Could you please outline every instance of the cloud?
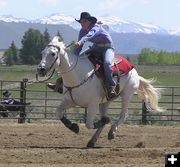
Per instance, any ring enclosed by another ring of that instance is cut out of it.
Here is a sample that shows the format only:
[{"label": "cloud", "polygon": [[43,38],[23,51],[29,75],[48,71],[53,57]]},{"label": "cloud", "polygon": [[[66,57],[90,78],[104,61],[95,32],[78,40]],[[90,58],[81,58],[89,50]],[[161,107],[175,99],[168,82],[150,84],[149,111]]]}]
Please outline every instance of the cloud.
[{"label": "cloud", "polygon": [[59,0],[39,0],[40,2],[41,3],[45,5],[49,5],[52,6],[56,5],[61,1]]},{"label": "cloud", "polygon": [[178,0],[176,3],[178,4],[176,5],[180,7],[180,0]]},{"label": "cloud", "polygon": [[99,10],[104,11],[110,11],[119,9],[126,8],[126,7],[139,3],[137,4],[142,4],[146,5],[150,3],[153,0],[106,0],[99,2],[98,6],[97,6]]},{"label": "cloud", "polygon": [[8,4],[7,0],[0,0],[0,8],[6,7]]},{"label": "cloud", "polygon": [[112,10],[113,8],[117,8],[117,5],[119,8],[122,4],[121,1],[124,3],[122,0],[104,0],[104,3],[103,1],[99,2],[98,6],[97,6],[99,10]]}]

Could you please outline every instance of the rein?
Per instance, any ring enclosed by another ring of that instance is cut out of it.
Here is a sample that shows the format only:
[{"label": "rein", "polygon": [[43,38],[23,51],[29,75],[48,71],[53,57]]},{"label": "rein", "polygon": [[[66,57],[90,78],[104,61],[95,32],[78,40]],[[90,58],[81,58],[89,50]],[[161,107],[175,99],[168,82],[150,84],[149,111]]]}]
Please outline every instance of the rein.
[{"label": "rein", "polygon": [[[39,81],[38,76],[37,72],[36,74],[36,81],[41,83],[41,82],[45,82],[52,78],[53,74],[55,73],[55,69],[54,68],[52,72],[47,79],[40,81]],[[59,73],[60,74],[65,74],[73,70],[77,65],[79,57],[77,56],[75,57],[77,57],[75,65],[67,71]],[[51,64],[50,69],[50,71],[56,62],[58,58],[58,56],[57,56],[53,63]],[[51,46],[57,48],[58,49],[58,53],[59,55],[60,49],[61,48],[55,45],[48,45],[50,48]],[[70,43],[72,44],[67,45],[65,49],[66,49],[72,46],[74,43]],[[63,56],[65,56],[66,52],[64,52]],[[61,64],[61,61],[60,62]]]},{"label": "rein", "polygon": [[[79,56],[75,56],[77,57],[76,60],[76,61],[72,68],[71,67],[68,71],[60,72],[58,73],[61,74],[65,74],[71,72],[77,65],[79,58]],[[67,53],[65,52],[63,56]],[[61,58],[61,57],[60,56],[60,58]],[[61,61],[60,60],[60,62],[61,62]],[[59,66],[60,66],[60,65],[59,64]]]},{"label": "rein", "polygon": [[41,80],[41,81],[37,78],[39,78],[37,72],[36,75],[36,81],[40,83],[46,82],[47,81],[52,78],[53,74],[55,73],[55,69],[54,69],[47,79]]},{"label": "rein", "polygon": [[[71,68],[67,71],[65,71],[58,74],[65,74],[71,71],[76,67],[78,62],[79,56],[75,56],[77,57],[76,62],[72,68]],[[60,52],[60,48],[58,46],[54,45],[47,45],[49,46],[56,47],[58,50],[58,54]],[[71,43],[64,48],[66,49],[72,46],[73,45],[75,44],[73,43]],[[58,58],[58,55],[55,60],[52,64],[50,68],[51,69],[54,65]],[[65,50],[63,55],[65,58],[65,54],[67,54],[67,53]],[[60,64],[61,62],[61,61],[60,59]],[[58,65],[61,66],[61,65],[62,64]],[[60,58],[61,59],[61,55]]]},{"label": "rein", "polygon": [[91,78],[92,79],[94,75],[95,73],[96,75],[96,73],[99,68],[98,66],[97,68],[95,68],[92,74],[81,82],[81,83],[75,86],[69,87],[65,85],[64,86],[67,90],[63,93],[65,94],[69,91],[71,98],[74,104],[76,104],[76,103],[72,95],[72,90],[76,88],[78,88],[84,84]]},{"label": "rein", "polygon": [[[38,77],[39,79],[37,72],[36,75],[36,81],[42,83],[40,82],[45,82],[52,78],[53,74],[55,73],[55,69],[54,68],[51,74],[50,74],[48,78],[41,81],[39,81],[39,80]],[[50,67],[50,71],[51,70],[58,58],[57,56],[56,58]]]},{"label": "rein", "polygon": [[[77,65],[79,58],[79,56],[75,56],[77,57],[76,62],[72,68],[71,68],[67,71],[59,73],[60,74],[65,74],[73,70]],[[65,50],[74,45],[73,41],[72,43],[71,43],[65,47]],[[65,51],[63,56],[66,56],[64,55],[68,53]],[[61,58],[61,57],[60,56],[60,58]],[[61,62],[61,61],[60,60],[60,62]],[[59,64],[59,66],[60,66],[60,65]]]}]

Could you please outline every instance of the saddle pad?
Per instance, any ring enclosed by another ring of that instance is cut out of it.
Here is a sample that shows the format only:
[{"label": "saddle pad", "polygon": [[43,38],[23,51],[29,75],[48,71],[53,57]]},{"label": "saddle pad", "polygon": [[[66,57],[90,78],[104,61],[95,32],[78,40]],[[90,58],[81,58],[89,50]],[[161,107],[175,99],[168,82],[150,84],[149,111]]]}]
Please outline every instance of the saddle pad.
[{"label": "saddle pad", "polygon": [[115,71],[113,72],[117,71],[117,66],[119,70],[120,71],[124,74],[126,74],[135,67],[134,66],[134,65],[128,62],[126,58],[125,60],[125,58],[121,56],[116,54],[115,56],[117,61],[118,59],[119,61],[119,63],[114,63],[116,64],[112,65],[111,69],[113,70],[111,71]]},{"label": "saddle pad", "polygon": [[[119,63],[113,63],[111,67],[112,71],[113,71],[113,75],[117,76],[118,74],[118,70],[122,76],[123,75],[128,74],[128,72],[134,68],[134,65],[128,62],[126,58],[125,60],[125,58],[121,56],[116,54],[115,56],[115,58],[116,56],[115,61]],[[93,64],[96,69],[97,69],[96,74],[97,76],[101,78],[104,77],[104,72],[103,65],[96,60],[95,57],[91,56],[88,57],[89,59]]]},{"label": "saddle pad", "polygon": [[112,62],[112,66],[114,66],[114,64],[117,64],[121,62],[122,61],[121,56],[119,57],[120,56],[115,54],[115,56]]}]

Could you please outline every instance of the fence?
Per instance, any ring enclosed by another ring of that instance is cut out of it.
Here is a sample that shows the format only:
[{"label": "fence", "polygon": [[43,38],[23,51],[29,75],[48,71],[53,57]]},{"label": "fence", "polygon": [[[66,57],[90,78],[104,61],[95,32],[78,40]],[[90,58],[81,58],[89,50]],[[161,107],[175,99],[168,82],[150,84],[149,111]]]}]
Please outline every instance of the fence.
[{"label": "fence", "polygon": [[[62,98],[62,95],[57,93],[53,91],[48,88],[46,83],[39,83],[31,82],[26,79],[21,80],[23,81],[0,81],[0,100],[3,101],[3,91],[8,90],[16,101],[20,102],[17,104],[12,104],[9,106],[19,106],[18,111],[9,111],[6,107],[8,106],[3,106],[3,109],[1,103],[0,119],[2,120],[6,119],[11,120],[18,120],[19,123],[23,123],[26,121],[30,122],[34,120],[56,120],[55,109],[59,104]],[[162,113],[153,112],[146,108],[144,102],[137,98],[137,95],[135,94],[129,105],[129,115],[126,122],[133,122],[145,124],[153,123],[172,122],[180,123],[180,86],[160,86],[163,90],[162,96],[160,100],[159,105],[166,109],[166,111]],[[65,111],[65,114],[69,119],[80,122],[85,122],[86,120],[87,111],[86,108],[76,107],[77,108],[70,109]],[[108,114],[112,121],[115,121],[119,115],[121,111],[121,99],[119,98],[112,102],[109,108]],[[6,117],[2,115],[6,113]],[[99,115],[97,113],[97,120]]]}]

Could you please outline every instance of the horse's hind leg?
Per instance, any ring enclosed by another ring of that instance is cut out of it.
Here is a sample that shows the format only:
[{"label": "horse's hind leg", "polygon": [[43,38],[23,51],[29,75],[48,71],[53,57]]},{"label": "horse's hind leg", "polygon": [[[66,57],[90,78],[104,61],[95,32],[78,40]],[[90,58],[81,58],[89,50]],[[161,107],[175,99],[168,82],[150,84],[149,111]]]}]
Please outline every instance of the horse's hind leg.
[{"label": "horse's hind leg", "polygon": [[[106,122],[105,120],[103,124],[102,122],[102,126],[97,124],[100,124],[98,123],[94,126],[99,126],[96,131],[92,137],[89,141],[87,145],[88,148],[90,148],[94,147],[96,142],[105,126],[106,123],[108,123],[108,121]],[[104,117],[105,118],[108,120],[107,115],[107,111],[109,104],[110,103],[104,103],[99,105],[99,109],[101,117],[101,121]]]},{"label": "horse's hind leg", "polygon": [[126,91],[125,89],[122,93],[122,109],[119,117],[117,121],[112,125],[110,130],[108,134],[108,139],[110,140],[115,138],[116,133],[117,129],[120,124],[124,123],[124,122],[128,115],[128,105],[131,98],[135,90],[130,90],[130,89]]},{"label": "horse's hind leg", "polygon": [[108,139],[113,139],[115,136],[116,130],[117,132],[117,127],[124,122],[126,118],[128,115],[128,105],[134,93],[137,89],[139,86],[139,78],[137,72],[134,70],[133,69],[129,75],[128,73],[129,77],[128,82],[126,82],[126,83],[122,92],[121,91],[122,103],[122,110],[118,119],[111,127],[111,128],[108,134]]}]

